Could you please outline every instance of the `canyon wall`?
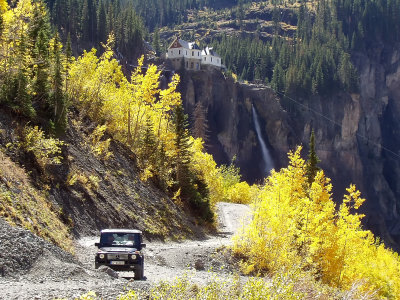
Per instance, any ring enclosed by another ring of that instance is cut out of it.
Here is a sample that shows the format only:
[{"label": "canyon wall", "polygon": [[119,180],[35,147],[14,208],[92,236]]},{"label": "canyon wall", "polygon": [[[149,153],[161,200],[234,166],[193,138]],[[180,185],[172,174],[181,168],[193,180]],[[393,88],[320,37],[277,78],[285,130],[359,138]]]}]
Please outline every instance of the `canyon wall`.
[{"label": "canyon wall", "polygon": [[228,163],[235,157],[244,179],[250,182],[261,182],[266,175],[262,167],[262,153],[254,126],[252,111],[252,104],[259,115],[264,140],[273,158],[276,169],[287,165],[287,152],[299,145],[304,145],[303,154],[306,158],[311,130],[315,131],[317,154],[321,160],[320,166],[332,180],[334,187],[334,198],[338,204],[350,183],[355,183],[367,200],[361,210],[365,214],[364,225],[385,240],[386,244],[398,250],[400,249],[400,118],[400,51],[392,49],[388,51],[383,48],[367,55],[354,55],[353,60],[359,71],[360,79],[360,93],[350,94],[339,91],[329,97],[313,96],[306,99],[279,98],[269,87],[257,85],[241,84],[225,77],[219,70],[182,71],[180,88],[184,102],[185,110],[189,114],[192,125],[196,104],[200,102],[206,113],[208,132],[206,147],[219,164]]}]

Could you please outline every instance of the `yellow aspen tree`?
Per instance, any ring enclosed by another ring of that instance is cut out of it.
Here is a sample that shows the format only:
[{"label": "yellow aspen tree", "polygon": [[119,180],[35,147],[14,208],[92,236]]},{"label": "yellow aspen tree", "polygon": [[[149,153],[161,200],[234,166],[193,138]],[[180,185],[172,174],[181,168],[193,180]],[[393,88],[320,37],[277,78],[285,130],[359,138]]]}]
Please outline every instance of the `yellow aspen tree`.
[{"label": "yellow aspen tree", "polygon": [[234,252],[245,257],[244,270],[248,272],[262,273],[266,272],[271,273],[279,272],[296,267],[311,272],[323,282],[332,286],[347,289],[357,285],[359,292],[376,293],[377,296],[392,299],[398,299],[400,284],[400,263],[399,256],[374,238],[371,232],[362,228],[361,222],[363,215],[355,212],[365,200],[361,196],[359,192],[354,185],[350,185],[338,210],[332,198],[332,186],[329,178],[325,177],[323,170],[317,173],[311,185],[307,182],[306,170],[299,148],[295,151],[289,153],[289,166],[277,172],[273,171],[255,196],[252,205],[253,217],[249,225],[234,237]]},{"label": "yellow aspen tree", "polygon": [[217,202],[225,198],[223,184],[223,179],[221,174],[218,170],[217,165],[212,156],[204,151],[204,147],[202,139],[198,138],[197,139],[191,138],[190,142],[192,155],[191,166],[194,171],[202,177],[207,184],[209,189],[210,197],[210,202],[213,208]]},{"label": "yellow aspen tree", "polygon": [[8,7],[7,1],[5,0],[0,0],[0,13],[2,14],[7,11]]}]

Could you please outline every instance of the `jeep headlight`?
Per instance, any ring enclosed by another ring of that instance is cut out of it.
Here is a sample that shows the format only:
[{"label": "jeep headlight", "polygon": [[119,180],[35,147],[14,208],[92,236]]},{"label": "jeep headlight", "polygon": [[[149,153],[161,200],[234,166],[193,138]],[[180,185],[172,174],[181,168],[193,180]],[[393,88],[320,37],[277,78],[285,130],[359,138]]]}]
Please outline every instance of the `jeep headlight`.
[{"label": "jeep headlight", "polygon": [[136,255],[131,255],[131,259],[134,260],[136,259]]},{"label": "jeep headlight", "polygon": [[105,257],[105,254],[99,254],[99,258],[102,259],[106,258]]}]

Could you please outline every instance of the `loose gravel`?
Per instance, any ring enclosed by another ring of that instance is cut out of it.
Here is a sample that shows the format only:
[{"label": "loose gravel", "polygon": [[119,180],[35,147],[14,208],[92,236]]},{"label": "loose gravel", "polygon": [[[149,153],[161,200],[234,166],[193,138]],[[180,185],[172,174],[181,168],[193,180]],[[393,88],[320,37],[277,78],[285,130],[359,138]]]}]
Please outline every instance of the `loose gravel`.
[{"label": "loose gravel", "polygon": [[75,257],[52,245],[23,229],[12,227],[0,219],[0,268],[5,267],[4,276],[0,276],[0,299],[12,300],[39,299],[74,299],[87,292],[94,291],[99,299],[116,299],[118,295],[123,294],[126,290],[133,289],[145,294],[154,285],[161,281],[170,280],[188,273],[194,282],[201,284],[205,283],[212,278],[214,271],[220,276],[229,276],[235,269],[234,263],[226,248],[230,243],[232,234],[241,228],[240,223],[248,222],[249,208],[244,205],[222,203],[218,206],[220,219],[219,233],[202,240],[178,242],[157,242],[147,243],[147,247],[144,251],[145,259],[145,279],[141,281],[133,281],[133,273],[123,272],[116,273],[107,268],[94,269],[94,256],[97,250],[93,243],[98,242],[98,237],[85,237],[76,241],[76,253]]},{"label": "loose gravel", "polygon": [[35,262],[44,258],[45,257],[56,257],[61,261],[67,263],[73,263],[75,260],[73,256],[65,252],[56,246],[47,242],[29,231],[18,227],[12,227],[2,219],[0,219],[0,271],[3,276],[7,276],[14,277],[27,272],[31,269]]}]

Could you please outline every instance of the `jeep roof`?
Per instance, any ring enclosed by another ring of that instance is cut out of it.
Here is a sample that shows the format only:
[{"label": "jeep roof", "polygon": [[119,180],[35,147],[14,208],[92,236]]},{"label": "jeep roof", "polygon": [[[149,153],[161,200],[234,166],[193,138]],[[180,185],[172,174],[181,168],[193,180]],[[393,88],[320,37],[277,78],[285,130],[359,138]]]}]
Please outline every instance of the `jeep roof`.
[{"label": "jeep roof", "polygon": [[142,234],[142,231],[134,229],[104,229],[100,231],[102,232],[100,233],[135,233]]}]

